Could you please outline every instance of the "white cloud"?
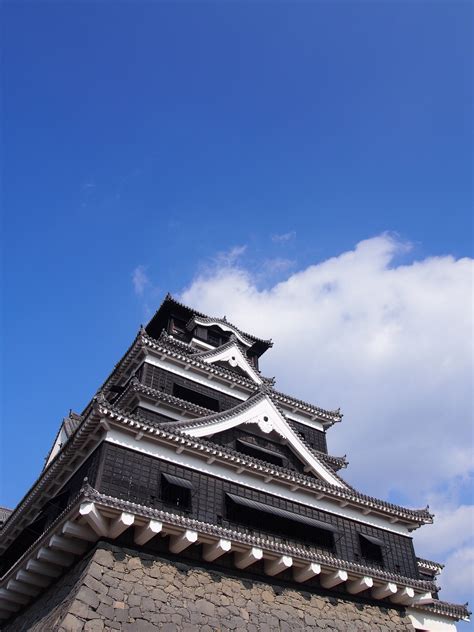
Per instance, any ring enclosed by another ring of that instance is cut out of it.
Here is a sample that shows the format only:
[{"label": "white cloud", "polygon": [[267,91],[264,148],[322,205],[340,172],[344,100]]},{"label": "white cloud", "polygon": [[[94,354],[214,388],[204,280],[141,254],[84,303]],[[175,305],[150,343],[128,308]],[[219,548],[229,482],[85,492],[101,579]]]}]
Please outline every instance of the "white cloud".
[{"label": "white cloud", "polygon": [[253,272],[228,259],[201,273],[181,295],[183,302],[211,315],[225,312],[230,321],[263,338],[272,337],[276,345],[261,359],[264,375],[276,375],[279,389],[327,408],[342,407],[345,419],[327,432],[330,453],[348,455],[350,466],[342,475],[360,491],[410,506],[424,506],[428,501],[436,522],[415,532],[416,554],[447,563],[441,579],[441,598],[461,602],[469,598],[474,562],[473,505],[462,495],[473,472],[472,378],[473,372],[472,286],[474,261],[467,258],[457,260],[450,256],[432,257],[397,266],[396,257],[409,251],[410,245],[386,234],[359,243],[353,250],[288,275],[286,279],[261,290],[262,267]]},{"label": "white cloud", "polygon": [[280,234],[273,234],[271,237],[272,241],[276,243],[281,243],[279,244],[285,243],[295,238],[296,234],[297,233],[293,230],[286,233]]},{"label": "white cloud", "polygon": [[446,560],[453,551],[453,550],[461,546],[472,544],[474,547],[474,505],[469,505],[463,504],[456,507],[449,505],[444,507],[440,506],[436,506],[432,507],[436,518],[434,524],[423,528],[415,536],[416,547],[419,555],[430,559],[437,555],[442,555]]},{"label": "white cloud", "polygon": [[439,583],[442,588],[439,598],[446,601],[465,602],[469,600],[470,595],[474,594],[474,545],[469,545],[461,548],[452,553],[446,561],[446,565],[439,578]]},{"label": "white cloud", "polygon": [[150,286],[150,281],[146,272],[146,267],[142,265],[138,265],[133,271],[132,276],[132,281],[134,290],[137,296],[143,296],[145,289]]},{"label": "white cloud", "polygon": [[473,262],[468,258],[457,260],[450,256],[432,257],[405,265],[394,265],[395,257],[407,250],[408,246],[387,234],[358,243],[355,249],[309,267],[266,289],[258,289],[259,272],[254,273],[228,260],[197,277],[181,296],[183,301],[209,314],[224,313],[243,329],[275,340],[275,345],[262,360],[263,373],[277,376],[277,387],[327,408],[341,407],[345,415],[343,422],[329,431],[328,442],[331,453],[347,454],[351,464],[345,474],[348,480],[363,491],[384,497],[403,495],[407,504],[422,505],[437,486],[472,471],[472,421],[470,417],[472,361],[471,288]]}]

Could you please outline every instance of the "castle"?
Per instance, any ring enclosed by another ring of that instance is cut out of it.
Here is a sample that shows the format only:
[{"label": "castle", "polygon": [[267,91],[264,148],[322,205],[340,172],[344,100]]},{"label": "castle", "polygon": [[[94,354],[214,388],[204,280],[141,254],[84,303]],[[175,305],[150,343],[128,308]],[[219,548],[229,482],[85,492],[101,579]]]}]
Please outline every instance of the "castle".
[{"label": "castle", "polygon": [[435,580],[442,565],[416,557],[411,532],[434,519],[427,509],[413,510],[370,497],[352,488],[339,474],[348,462],[328,452],[326,434],[343,417],[339,410],[326,410],[278,391],[273,380],[260,373],[260,358],[273,344],[241,330],[225,319],[209,317],[179,303],[169,295],[145,328],[141,328],[127,351],[81,414],[70,413],[63,421],[40,476],[10,516],[5,512],[1,532],[0,626],[7,632],[58,630],[65,632],[208,630],[414,630],[453,632],[457,620],[468,618],[467,607],[440,601]]}]

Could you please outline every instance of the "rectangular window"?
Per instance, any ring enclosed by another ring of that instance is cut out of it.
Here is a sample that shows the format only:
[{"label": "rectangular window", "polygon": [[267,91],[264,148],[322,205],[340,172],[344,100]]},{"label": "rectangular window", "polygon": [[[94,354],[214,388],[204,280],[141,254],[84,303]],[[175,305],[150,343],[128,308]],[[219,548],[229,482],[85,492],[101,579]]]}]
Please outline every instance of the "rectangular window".
[{"label": "rectangular window", "polygon": [[175,383],[173,386],[173,395],[187,401],[209,409],[214,411],[219,412],[220,408],[218,400],[198,392]]},{"label": "rectangular window", "polygon": [[242,497],[226,493],[226,515],[229,520],[252,528],[261,531],[269,532],[284,538],[299,540],[310,546],[320,547],[332,550],[334,546],[334,534],[338,533],[337,529],[329,524],[304,516]]},{"label": "rectangular window", "polygon": [[282,467],[284,463],[283,457],[278,453],[242,440],[238,439],[236,442],[236,449],[240,452],[247,455]]},{"label": "rectangular window", "polygon": [[167,474],[163,473],[161,476],[161,497],[163,502],[183,510],[187,511],[191,510],[191,494],[193,486],[191,482],[185,479]]},{"label": "rectangular window", "polygon": [[382,540],[373,536],[358,534],[361,553],[361,555],[366,561],[383,566],[383,548],[385,545]]},{"label": "rectangular window", "polygon": [[186,322],[182,320],[172,317],[170,320],[169,333],[174,336],[180,339],[186,339],[187,335]]}]

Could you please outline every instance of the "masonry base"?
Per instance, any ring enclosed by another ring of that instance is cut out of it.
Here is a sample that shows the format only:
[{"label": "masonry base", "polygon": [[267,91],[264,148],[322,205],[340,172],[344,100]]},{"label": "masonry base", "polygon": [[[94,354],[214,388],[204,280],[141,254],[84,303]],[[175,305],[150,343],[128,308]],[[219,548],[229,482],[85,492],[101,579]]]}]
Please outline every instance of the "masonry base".
[{"label": "masonry base", "polygon": [[406,632],[415,630],[403,609],[369,604],[311,593],[297,587],[284,587],[268,582],[241,578],[183,563],[100,542],[90,555],[79,562],[26,609],[4,624],[3,632],[105,632],[115,630],[126,632],[208,632],[234,630],[241,632],[255,632],[333,630],[352,632]]}]

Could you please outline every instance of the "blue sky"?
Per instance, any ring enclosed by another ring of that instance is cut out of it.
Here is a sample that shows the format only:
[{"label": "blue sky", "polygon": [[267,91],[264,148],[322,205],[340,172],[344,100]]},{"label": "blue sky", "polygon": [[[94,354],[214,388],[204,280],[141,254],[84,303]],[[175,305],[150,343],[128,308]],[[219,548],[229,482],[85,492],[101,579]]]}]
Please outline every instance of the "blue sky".
[{"label": "blue sky", "polygon": [[[81,411],[128,345],[138,327],[158,305],[166,291],[196,297],[196,280],[211,281],[222,271],[246,270],[253,293],[269,291],[299,272],[353,250],[359,242],[388,233],[411,248],[396,248],[388,267],[448,255],[455,260],[472,256],[472,3],[455,2],[380,2],[248,3],[5,3],[3,7],[2,138],[3,274],[3,443],[1,504],[13,507],[36,477],[62,417],[72,408]],[[470,503],[463,473],[445,479],[444,490],[461,478],[458,506]],[[143,275],[141,287],[132,282],[138,271]],[[400,499],[402,492],[387,485],[387,491]],[[218,313],[233,311],[224,303]],[[440,494],[440,482],[429,492]]]}]

